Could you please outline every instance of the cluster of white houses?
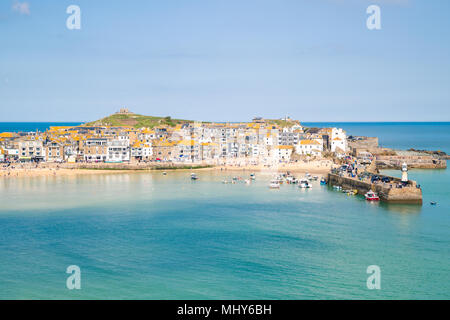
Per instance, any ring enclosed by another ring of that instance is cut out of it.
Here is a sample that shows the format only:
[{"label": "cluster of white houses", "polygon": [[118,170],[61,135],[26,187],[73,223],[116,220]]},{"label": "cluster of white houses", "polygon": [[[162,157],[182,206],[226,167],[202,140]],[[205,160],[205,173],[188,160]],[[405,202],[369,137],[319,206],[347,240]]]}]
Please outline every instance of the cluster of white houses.
[{"label": "cluster of white houses", "polygon": [[282,125],[256,117],[251,123],[208,123],[190,122],[175,125],[149,128],[115,127],[111,126],[91,127],[84,126],[72,127],[52,127],[45,132],[14,133],[8,132],[0,133],[0,161],[93,162],[163,161],[177,163],[218,162],[228,159],[244,158],[256,163],[271,163],[290,162],[301,156],[322,156],[324,152],[331,152],[339,156],[345,155],[348,149],[346,133],[340,128],[303,128],[298,121],[285,120]]}]

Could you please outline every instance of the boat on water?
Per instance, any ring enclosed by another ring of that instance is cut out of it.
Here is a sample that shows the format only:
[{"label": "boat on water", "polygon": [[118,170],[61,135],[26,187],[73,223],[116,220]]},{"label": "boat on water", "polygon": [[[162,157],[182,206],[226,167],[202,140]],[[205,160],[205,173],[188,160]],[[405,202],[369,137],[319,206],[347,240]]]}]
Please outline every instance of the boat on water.
[{"label": "boat on water", "polygon": [[163,175],[167,175],[167,172],[163,172]]},{"label": "boat on water", "polygon": [[311,180],[312,178],[312,176],[307,172],[306,171],[305,177],[306,179]]},{"label": "boat on water", "polygon": [[365,194],[365,199],[368,201],[379,201],[380,199],[378,195],[374,192],[372,191],[370,191]]},{"label": "boat on water", "polygon": [[347,190],[346,194],[350,196],[353,196],[358,194],[358,190],[356,189],[352,189],[354,190]]},{"label": "boat on water", "polygon": [[312,186],[310,182],[309,183],[308,179],[301,179],[299,183],[299,188],[306,188],[304,189],[312,188]]},{"label": "boat on water", "polygon": [[338,190],[342,190],[342,187],[341,186],[333,185],[333,189]]},{"label": "boat on water", "polygon": [[326,185],[327,183],[325,179],[326,178],[322,178],[320,181],[321,186],[322,185]]},{"label": "boat on water", "polygon": [[252,180],[256,180],[255,174],[253,173],[250,174],[250,179]]},{"label": "boat on water", "polygon": [[194,173],[191,173],[191,180],[198,180],[198,176]]},{"label": "boat on water", "polygon": [[317,181],[318,180],[318,176],[313,176],[312,179],[313,181]]},{"label": "boat on water", "polygon": [[286,183],[289,184],[297,184],[298,182],[298,180],[293,176],[287,176],[286,179]]},{"label": "boat on water", "polygon": [[273,178],[275,179],[272,180],[276,180],[280,185],[284,183],[284,179],[283,175],[279,174],[281,175],[279,175]]},{"label": "boat on water", "polygon": [[280,187],[280,182],[279,184],[278,180],[271,180],[269,186],[269,188],[274,189],[279,189]]}]

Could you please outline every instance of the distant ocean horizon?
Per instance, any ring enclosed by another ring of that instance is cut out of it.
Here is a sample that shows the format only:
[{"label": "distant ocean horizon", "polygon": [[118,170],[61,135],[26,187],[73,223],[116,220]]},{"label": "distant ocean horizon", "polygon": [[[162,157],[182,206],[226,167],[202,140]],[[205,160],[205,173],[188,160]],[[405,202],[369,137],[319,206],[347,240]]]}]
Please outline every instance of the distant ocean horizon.
[{"label": "distant ocean horizon", "polygon": [[[302,122],[302,125],[309,127],[340,127],[347,131],[347,135],[364,136],[371,136],[378,137],[380,146],[385,147],[403,150],[411,148],[427,150],[438,150],[450,153],[450,122]],[[0,132],[19,132],[44,131],[48,129],[52,126],[78,126],[85,122],[0,122]]]}]

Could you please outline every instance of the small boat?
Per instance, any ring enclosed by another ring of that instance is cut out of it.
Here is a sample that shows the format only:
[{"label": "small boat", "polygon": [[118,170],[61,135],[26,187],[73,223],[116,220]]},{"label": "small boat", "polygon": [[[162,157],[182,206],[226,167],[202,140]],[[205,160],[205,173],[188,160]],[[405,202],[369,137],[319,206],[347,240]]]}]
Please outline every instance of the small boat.
[{"label": "small boat", "polygon": [[250,174],[250,179],[252,180],[256,180],[255,174],[253,173]]},{"label": "small boat", "polygon": [[434,206],[438,204],[436,203],[438,202],[432,201],[431,200],[430,205]]},{"label": "small boat", "polygon": [[311,176],[307,171],[305,175],[306,179],[310,180],[313,178]]},{"label": "small boat", "polygon": [[245,179],[245,183],[247,184],[250,184],[251,182],[251,180],[247,179]]},{"label": "small boat", "polygon": [[326,185],[327,183],[325,179],[326,178],[322,178],[320,181],[321,186],[322,185]]},{"label": "small boat", "polygon": [[380,199],[378,195],[374,192],[372,191],[370,191],[365,194],[365,199],[368,201],[379,201]]},{"label": "small boat", "polygon": [[293,184],[295,180],[296,179],[292,176],[287,176],[286,179],[286,183],[289,184]]},{"label": "small boat", "polygon": [[299,188],[303,188],[307,189],[308,188],[312,188],[312,186],[307,179],[304,179],[300,180],[299,184]]},{"label": "small boat", "polygon": [[282,175],[279,175],[279,176],[274,179],[280,184],[280,185],[284,183],[284,179]]},{"label": "small boat", "polygon": [[353,196],[358,194],[358,190],[354,189],[355,190],[348,190],[347,193],[348,196]]},{"label": "small boat", "polygon": [[317,181],[318,180],[318,176],[313,176],[312,179],[313,181]]},{"label": "small boat", "polygon": [[343,188],[340,186],[335,185],[334,184],[333,189],[340,190]]},{"label": "small boat", "polygon": [[269,186],[269,188],[274,189],[278,189],[280,188],[280,184],[279,184],[278,180],[271,180]]},{"label": "small boat", "polygon": [[167,175],[167,172],[163,172],[163,175]]},{"label": "small boat", "polygon": [[198,180],[198,178],[196,174],[195,173],[191,173],[191,180]]}]

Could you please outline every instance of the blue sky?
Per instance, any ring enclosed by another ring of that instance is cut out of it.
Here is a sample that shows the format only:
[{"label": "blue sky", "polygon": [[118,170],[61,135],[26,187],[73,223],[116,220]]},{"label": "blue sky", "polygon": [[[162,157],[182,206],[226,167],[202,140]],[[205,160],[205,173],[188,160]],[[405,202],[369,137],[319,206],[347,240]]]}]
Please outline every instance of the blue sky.
[{"label": "blue sky", "polygon": [[[0,121],[86,121],[100,118],[125,106],[136,113],[211,121],[244,121],[258,115],[269,118],[278,118],[287,115],[302,121],[450,121],[450,4],[449,0],[303,0],[135,0],[131,1],[81,0],[1,0],[0,5]],[[370,31],[366,27],[366,8],[371,4],[380,5],[382,29]],[[66,8],[73,4],[80,5],[82,30],[66,29]]]}]

